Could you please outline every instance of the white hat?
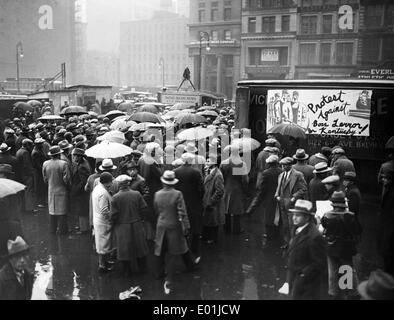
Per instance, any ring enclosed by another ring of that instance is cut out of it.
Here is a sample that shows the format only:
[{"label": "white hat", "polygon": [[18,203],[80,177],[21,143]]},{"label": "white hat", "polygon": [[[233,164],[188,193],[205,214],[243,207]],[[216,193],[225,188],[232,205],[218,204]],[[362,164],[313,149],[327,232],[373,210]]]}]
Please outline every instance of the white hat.
[{"label": "white hat", "polygon": [[279,157],[276,155],[270,155],[266,160],[266,162],[267,164],[272,163],[279,163]]},{"label": "white hat", "polygon": [[98,168],[103,171],[110,170],[114,170],[118,167],[114,165],[112,159],[105,159],[102,161],[102,165]]},{"label": "white hat", "polygon": [[133,179],[129,176],[124,174],[119,176],[118,176],[115,180],[120,183],[124,183],[129,182]]}]

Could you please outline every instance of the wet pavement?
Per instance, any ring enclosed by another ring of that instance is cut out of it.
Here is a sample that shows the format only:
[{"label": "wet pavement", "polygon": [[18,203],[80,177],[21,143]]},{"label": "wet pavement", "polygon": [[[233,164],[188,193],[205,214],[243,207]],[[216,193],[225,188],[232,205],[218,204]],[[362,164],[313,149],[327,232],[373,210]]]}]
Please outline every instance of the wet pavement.
[{"label": "wet pavement", "polygon": [[[287,297],[279,294],[278,290],[284,283],[286,274],[285,263],[277,241],[269,242],[263,247],[261,233],[261,224],[257,215],[243,219],[244,234],[238,235],[224,235],[221,230],[218,243],[214,245],[203,244],[200,266],[195,272],[186,272],[180,260],[178,264],[179,271],[174,284],[174,292],[167,296],[163,293],[163,280],[155,280],[153,276],[153,253],[148,256],[148,270],[145,274],[135,273],[130,277],[122,277],[116,264],[115,270],[107,274],[100,274],[97,269],[98,261],[94,248],[93,236],[87,235],[78,235],[58,236],[49,234],[48,229],[49,218],[46,210],[42,210],[36,215],[23,215],[23,228],[27,242],[33,245],[31,256],[35,262],[36,278],[33,289],[33,299],[40,300],[106,300],[119,299],[119,293],[137,285],[143,289],[141,299],[176,300],[238,300],[287,299]],[[376,198],[367,198],[360,219],[363,226],[363,237],[359,247],[359,253],[355,258],[355,265],[360,280],[366,279],[371,271],[381,265],[376,255],[376,240],[378,210]]]}]

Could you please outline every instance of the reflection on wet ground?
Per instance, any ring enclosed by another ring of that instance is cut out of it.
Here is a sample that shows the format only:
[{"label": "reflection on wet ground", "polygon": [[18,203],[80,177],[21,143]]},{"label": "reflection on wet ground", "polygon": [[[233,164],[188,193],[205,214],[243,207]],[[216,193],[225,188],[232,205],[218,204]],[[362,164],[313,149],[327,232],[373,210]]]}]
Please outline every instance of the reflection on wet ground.
[{"label": "reflection on wet ground", "polygon": [[[233,300],[288,299],[277,292],[285,280],[286,268],[278,242],[269,242],[263,247],[260,231],[261,225],[257,217],[244,220],[245,233],[235,236],[221,234],[217,245],[204,245],[200,269],[190,273],[185,272],[180,260],[178,264],[179,273],[174,284],[174,292],[167,296],[163,293],[163,281],[153,279],[153,255],[148,256],[148,273],[136,273],[129,277],[121,276],[117,265],[114,271],[107,274],[100,274],[97,270],[97,256],[93,247],[93,238],[89,235],[54,236],[48,233],[48,214],[44,210],[34,216],[24,216],[23,224],[26,240],[33,245],[32,256],[35,262],[36,278],[33,290],[33,299],[42,300],[49,300],[53,299],[66,300],[119,299],[119,293],[138,285],[143,289],[141,299],[180,300]],[[359,249],[366,254],[356,256],[356,265],[361,279],[367,277],[370,271],[376,267],[376,262],[374,235],[376,231],[375,205],[366,206],[366,214],[361,218],[363,225],[366,225],[365,234]]]}]

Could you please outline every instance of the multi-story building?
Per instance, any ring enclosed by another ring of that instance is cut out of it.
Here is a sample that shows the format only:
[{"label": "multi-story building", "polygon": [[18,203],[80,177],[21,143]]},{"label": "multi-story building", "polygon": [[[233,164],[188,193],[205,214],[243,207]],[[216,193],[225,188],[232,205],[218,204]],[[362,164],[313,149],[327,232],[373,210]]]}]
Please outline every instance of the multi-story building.
[{"label": "multi-story building", "polygon": [[296,39],[297,25],[297,3],[291,0],[263,1],[265,0],[244,0],[242,10],[242,31],[241,40],[242,44],[241,75],[242,79],[290,79],[294,77],[297,53]]},{"label": "multi-story building", "polygon": [[155,87],[162,86],[164,77],[164,85],[178,85],[182,80],[183,71],[189,64],[188,52],[186,46],[188,39],[187,18],[168,11],[156,11],[152,19],[126,22],[121,23],[120,42],[120,77],[122,86],[143,87]]},{"label": "multi-story building", "polygon": [[83,68],[79,67],[83,62],[83,53],[86,33],[82,30],[86,27],[83,17],[83,1],[45,0],[31,0],[27,1],[1,1],[0,20],[0,75],[3,79],[17,76],[16,50],[23,51],[23,56],[19,60],[19,78],[51,78],[61,71],[61,64],[66,63],[67,84],[74,84],[84,81]]},{"label": "multi-story building", "polygon": [[86,83],[89,83],[90,85],[103,86],[109,85],[114,86],[120,86],[120,80],[119,76],[120,68],[120,64],[119,59],[117,54],[111,53],[95,50],[87,50],[87,57],[85,67],[85,73],[88,80]]},{"label": "multi-story building", "polygon": [[228,99],[233,99],[235,95],[235,87],[240,77],[240,66],[241,46],[240,42],[241,30],[241,1],[237,0],[222,0],[218,1],[206,0],[198,0],[190,2],[190,19],[189,30],[190,36],[189,51],[189,55],[193,60],[193,77],[195,85],[202,90],[207,90],[225,94]]}]

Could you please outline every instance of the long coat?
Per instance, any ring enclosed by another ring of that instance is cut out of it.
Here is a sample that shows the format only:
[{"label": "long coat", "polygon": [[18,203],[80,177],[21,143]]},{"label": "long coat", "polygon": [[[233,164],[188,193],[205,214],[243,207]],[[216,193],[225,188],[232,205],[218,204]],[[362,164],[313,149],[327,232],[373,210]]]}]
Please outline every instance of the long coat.
[{"label": "long coat", "polygon": [[84,189],[89,195],[89,220],[90,226],[93,226],[93,216],[92,197],[92,192],[94,188],[94,182],[100,177],[100,173],[95,173],[91,175],[90,175],[85,185]]},{"label": "long coat", "polygon": [[[225,192],[224,199],[225,210],[225,214],[234,215],[242,215],[245,211],[245,206],[248,184],[248,175],[246,171],[246,167],[244,161],[237,165],[228,159],[223,161],[219,167],[223,175],[224,181]],[[239,170],[241,174],[234,174],[232,169]]]},{"label": "long coat", "polygon": [[34,148],[31,154],[32,163],[34,170],[34,186],[35,192],[37,196],[45,195],[46,192],[47,194],[46,186],[43,179],[42,172],[43,163],[48,159],[46,155],[43,151],[36,148]]},{"label": "long coat", "polygon": [[203,199],[203,226],[216,226],[223,225],[225,221],[224,210],[224,180],[223,176],[221,172],[218,168],[214,168],[205,178],[204,183],[204,187],[205,191]]},{"label": "long coat", "polygon": [[155,247],[154,254],[159,257],[162,253],[164,240],[167,242],[167,252],[173,255],[178,255],[186,253],[189,250],[186,239],[183,233],[181,222],[178,220],[181,218],[186,227],[190,225],[187,214],[184,199],[181,191],[173,189],[165,190],[167,189],[162,189],[155,194],[154,199],[154,209],[158,219],[156,228]]},{"label": "long coat", "polygon": [[[394,259],[394,187],[393,183],[390,187],[385,187],[382,196],[379,231],[378,244],[379,251],[382,256],[391,258],[391,267],[393,267]],[[392,272],[393,270],[388,271]]]},{"label": "long coat", "polygon": [[273,166],[263,171],[259,185],[257,187],[257,191],[255,196],[248,210],[251,212],[258,207],[264,209],[265,219],[265,225],[273,225],[274,223],[276,209],[277,203],[275,197],[275,193],[277,188],[278,182],[278,177],[283,171],[277,166]]},{"label": "long coat", "polygon": [[303,164],[297,163],[292,167],[296,170],[302,173],[303,173],[305,181],[306,181],[307,184],[307,186],[314,176],[313,171],[314,171],[314,167],[308,164]]},{"label": "long coat", "polygon": [[14,272],[10,263],[6,263],[0,271],[0,300],[30,300],[32,295],[33,282],[34,278],[34,274],[26,271],[25,270],[23,279],[24,285],[22,286],[18,280]]},{"label": "long coat", "polygon": [[176,176],[179,180],[178,184],[174,187],[182,192],[183,196],[186,206],[187,214],[190,222],[191,232],[193,234],[200,234],[202,230],[202,219],[203,207],[202,200],[203,202],[204,189],[203,180],[200,171],[196,169],[189,165],[183,165],[174,171]]},{"label": "long coat", "polygon": [[18,167],[20,179],[20,182],[26,186],[25,193],[25,210],[33,210],[34,206],[34,169],[32,163],[31,153],[23,147],[18,150],[16,154],[16,158],[18,163]]},{"label": "long coat", "polygon": [[302,173],[295,170],[296,169],[291,169],[289,178],[284,182],[284,176],[286,172],[282,172],[278,177],[278,184],[277,189],[275,194],[275,198],[279,196],[281,198],[280,203],[280,208],[287,211],[290,207],[290,202],[291,198],[299,199],[303,199],[307,192],[307,185]]},{"label": "long coat", "polygon": [[91,170],[89,164],[85,158],[82,163],[72,163],[71,180],[70,200],[71,208],[72,212],[78,216],[85,217],[89,217],[89,204],[90,194],[85,191],[85,186],[90,175]]},{"label": "long coat", "polygon": [[138,175],[131,181],[130,185],[130,189],[134,190],[139,192],[147,204],[151,200],[151,196],[149,188],[146,183],[144,178],[142,176]]},{"label": "long coat", "polygon": [[322,182],[322,180],[319,176],[315,176],[309,183],[309,191],[310,201],[312,202],[313,206],[313,210],[316,210],[316,201],[324,201],[329,199],[329,194],[326,187],[325,186]]},{"label": "long coat", "polygon": [[121,261],[127,261],[146,256],[148,254],[149,250],[146,239],[143,221],[147,213],[147,205],[142,196],[138,191],[127,189],[122,189],[112,198],[111,213],[111,219],[114,225],[116,246],[117,250],[117,259]]},{"label": "long coat", "polygon": [[54,215],[66,215],[68,211],[68,203],[69,197],[68,188],[70,184],[71,180],[69,168],[66,162],[59,159],[51,159],[44,162],[43,167],[43,176],[44,182],[48,184],[48,206],[49,214]]},{"label": "long coat", "polygon": [[289,289],[291,297],[296,300],[306,300],[319,299],[321,294],[321,288],[323,277],[327,264],[327,258],[325,241],[313,223],[309,223],[303,230],[296,235],[294,232],[287,252],[288,260],[287,281],[289,285]]},{"label": "long coat", "polygon": [[260,185],[261,176],[263,172],[266,168],[266,159],[272,154],[268,152],[263,150],[261,151],[260,151],[256,159],[255,166],[256,172],[257,170],[257,175],[256,188],[258,188],[259,183]]}]

